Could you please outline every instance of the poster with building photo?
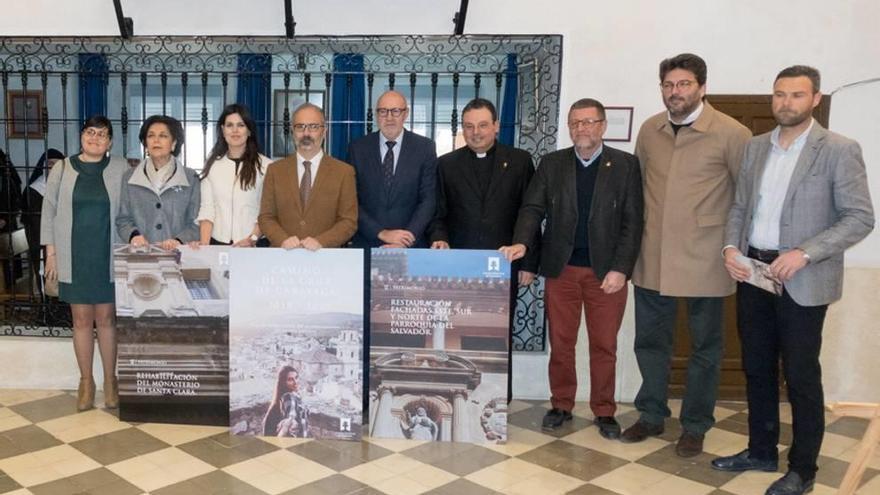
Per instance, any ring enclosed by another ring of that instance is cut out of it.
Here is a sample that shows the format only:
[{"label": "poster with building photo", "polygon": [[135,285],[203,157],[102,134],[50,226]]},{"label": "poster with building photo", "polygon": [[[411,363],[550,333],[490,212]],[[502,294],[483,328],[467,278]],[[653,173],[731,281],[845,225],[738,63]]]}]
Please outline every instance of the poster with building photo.
[{"label": "poster with building photo", "polygon": [[236,249],[231,252],[230,383],[230,426],[233,434],[359,440],[361,436],[363,389],[363,254],[361,250],[325,249],[313,252],[302,249]]},{"label": "poster with building photo", "polygon": [[165,250],[155,245],[138,248],[127,245],[117,245],[114,249],[114,270],[117,323],[120,418],[125,421],[221,425],[228,424],[229,248],[224,246],[206,246],[196,250],[184,245],[175,250]]},{"label": "poster with building photo", "polygon": [[497,251],[469,250],[373,249],[371,254],[370,333],[370,434],[375,437],[482,443],[504,443],[507,438],[507,380],[509,333],[510,265]]}]

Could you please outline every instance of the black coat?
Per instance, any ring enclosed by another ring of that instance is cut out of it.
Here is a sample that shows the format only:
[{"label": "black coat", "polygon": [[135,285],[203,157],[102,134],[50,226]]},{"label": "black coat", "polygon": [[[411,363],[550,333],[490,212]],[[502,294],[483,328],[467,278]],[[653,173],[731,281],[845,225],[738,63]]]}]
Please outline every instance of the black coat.
[{"label": "black coat", "polygon": [[[638,159],[632,154],[605,146],[600,161],[590,165],[598,167],[588,224],[589,249],[591,266],[600,280],[610,271],[618,271],[630,277],[639,252],[644,221],[642,183]],[[577,177],[575,148],[571,147],[548,154],[543,158],[527,192],[515,229],[514,242],[525,244],[530,252],[540,248],[540,274],[549,277],[558,277],[573,252],[578,219]],[[546,226],[539,246],[535,243],[533,235],[546,217]]]},{"label": "black coat", "polygon": [[[534,174],[534,165],[530,154],[523,150],[496,143],[494,166],[485,199],[481,193],[477,173],[472,166],[470,148],[463,147],[438,158],[437,202],[436,212],[430,231],[430,242],[444,240],[454,249],[494,249],[511,244],[518,211],[522,205],[528,185]],[[519,268],[533,272],[537,270],[537,253],[529,253]],[[538,239],[535,231],[534,242]]]}]

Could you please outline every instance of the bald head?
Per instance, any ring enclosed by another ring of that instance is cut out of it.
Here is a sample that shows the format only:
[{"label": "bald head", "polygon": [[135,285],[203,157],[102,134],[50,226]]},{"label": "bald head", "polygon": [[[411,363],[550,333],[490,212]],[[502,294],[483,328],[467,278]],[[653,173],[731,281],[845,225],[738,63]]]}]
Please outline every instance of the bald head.
[{"label": "bald head", "polygon": [[401,93],[391,90],[384,93],[378,98],[376,105],[376,119],[380,131],[386,139],[393,140],[398,138],[403,131],[406,120],[408,116],[408,107],[406,99]]}]

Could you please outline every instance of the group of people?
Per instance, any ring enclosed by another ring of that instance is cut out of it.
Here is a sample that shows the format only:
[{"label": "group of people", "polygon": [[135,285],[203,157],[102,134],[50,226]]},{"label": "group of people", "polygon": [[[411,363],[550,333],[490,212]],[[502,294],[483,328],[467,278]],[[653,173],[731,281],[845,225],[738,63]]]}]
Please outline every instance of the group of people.
[{"label": "group of people", "polygon": [[[52,168],[47,181],[41,235],[47,258],[46,275],[60,281],[60,298],[71,303],[76,353],[81,372],[78,408],[93,408],[92,327],[96,326],[104,366],[106,406],[116,406],[114,319],[110,246],[114,240],[173,249],[184,243],[316,249],[341,246],[455,249],[499,249],[513,263],[514,281],[527,286],[538,273],[545,277],[550,347],[549,371],[552,406],[542,421],[545,429],[557,429],[570,419],[577,388],[575,345],[584,309],[589,342],[590,406],[602,437],[635,443],[663,433],[677,300],[686,300],[691,347],[677,454],[688,458],[701,453],[705,433],[713,426],[722,352],[722,300],[739,288],[737,315],[749,401],[750,443],[743,453],[713,460],[713,467],[726,471],[776,470],[779,430],[778,363],[780,356],[793,412],[794,434],[787,474],[768,489],[769,494],[804,493],[812,488],[824,426],[819,354],[824,311],[841,296],[843,251],[867,235],[875,224],[859,144],[822,128],[810,115],[821,99],[818,70],[794,65],[776,75],[771,108],[778,125],[772,132],[752,138],[749,129],[705,102],[707,65],[695,54],[683,54],[661,61],[658,79],[665,110],[643,122],[633,155],[604,144],[605,106],[593,98],[578,99],[568,110],[567,125],[573,146],[545,155],[535,169],[530,153],[498,142],[499,118],[493,103],[479,97],[467,103],[460,117],[465,146],[437,158],[434,142],[403,128],[410,110],[403,94],[388,90],[376,101],[377,131],[352,142],[345,162],[324,153],[325,115],[319,107],[306,103],[291,118],[296,153],[272,163],[258,151],[255,121],[241,104],[227,107],[218,120],[218,139],[200,176],[177,160],[185,136],[178,120],[165,116],[150,116],[139,131],[147,156],[136,168],[109,156],[113,131],[106,117],[92,117],[81,128],[81,153]],[[623,432],[614,416],[617,338],[628,296],[627,280],[635,285],[635,354],[643,381],[635,402],[641,418]],[[749,269],[736,260],[742,253],[765,262],[785,287],[781,296],[748,286]],[[275,435],[291,410],[280,387],[264,424],[265,433]]]}]

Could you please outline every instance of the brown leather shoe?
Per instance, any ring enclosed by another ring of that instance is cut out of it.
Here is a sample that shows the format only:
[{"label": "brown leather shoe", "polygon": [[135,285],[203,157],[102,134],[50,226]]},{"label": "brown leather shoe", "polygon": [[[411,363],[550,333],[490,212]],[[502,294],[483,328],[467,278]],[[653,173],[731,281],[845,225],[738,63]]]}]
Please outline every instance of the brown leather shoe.
[{"label": "brown leather shoe", "polygon": [[77,399],[77,410],[80,412],[94,408],[94,402],[96,386],[93,379],[90,375],[89,377],[81,377],[79,385]]},{"label": "brown leather shoe", "polygon": [[119,401],[118,394],[118,384],[116,375],[111,377],[105,377],[104,388],[104,397],[105,407],[108,409],[114,409],[118,408]]},{"label": "brown leather shoe", "polygon": [[688,458],[698,456],[703,450],[704,434],[695,434],[690,432],[684,431],[676,444],[676,453],[679,457]]},{"label": "brown leather shoe", "polygon": [[626,443],[635,443],[643,441],[651,436],[660,436],[664,431],[664,425],[655,425],[639,420],[623,432],[620,437],[621,442]]}]

